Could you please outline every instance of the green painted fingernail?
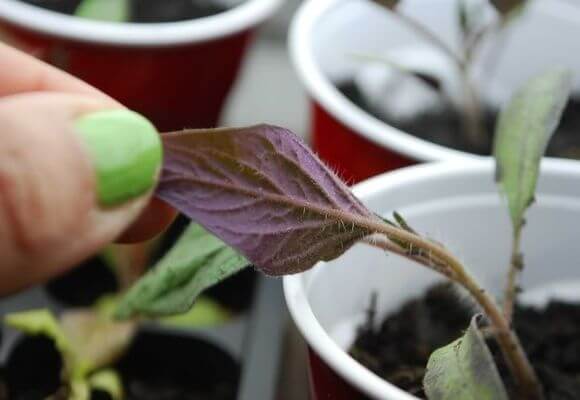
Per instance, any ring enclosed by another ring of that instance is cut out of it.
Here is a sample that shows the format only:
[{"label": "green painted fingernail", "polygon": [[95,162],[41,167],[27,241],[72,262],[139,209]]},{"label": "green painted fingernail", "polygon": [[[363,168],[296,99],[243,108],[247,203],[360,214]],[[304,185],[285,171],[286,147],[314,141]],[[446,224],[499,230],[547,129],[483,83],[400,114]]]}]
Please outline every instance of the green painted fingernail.
[{"label": "green painted fingernail", "polygon": [[139,196],[153,188],[162,160],[162,146],[159,134],[153,125],[145,118],[139,114],[126,110],[111,110],[96,112],[82,116],[76,122],[76,130],[83,140],[92,159],[97,177],[97,193],[100,204],[105,207],[117,205]]}]

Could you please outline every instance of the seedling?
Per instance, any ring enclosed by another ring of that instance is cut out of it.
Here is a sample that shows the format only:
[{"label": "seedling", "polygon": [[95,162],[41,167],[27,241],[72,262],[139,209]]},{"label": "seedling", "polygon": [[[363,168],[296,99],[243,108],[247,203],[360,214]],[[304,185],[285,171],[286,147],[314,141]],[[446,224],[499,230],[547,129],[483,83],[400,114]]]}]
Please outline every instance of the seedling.
[{"label": "seedling", "polygon": [[510,323],[518,274],[523,264],[519,245],[526,210],[532,202],[542,155],[560,118],[570,92],[571,76],[567,71],[553,70],[534,78],[518,91],[502,112],[497,127],[495,149],[498,182],[506,196],[513,227],[513,252],[509,268],[503,307],[474,279],[465,265],[442,244],[418,232],[397,213],[392,220],[381,218],[367,209],[338,177],[321,162],[301,140],[285,129],[263,125],[239,129],[193,130],[164,134],[165,162],[157,195],[221,239],[212,236],[194,224],[161,266],[151,271],[128,292],[117,311],[119,317],[126,318],[141,314],[150,315],[184,312],[204,288],[240,270],[249,262],[268,275],[278,276],[306,271],[322,260],[331,260],[341,255],[355,243],[361,241],[407,258],[436,272],[465,289],[480,307],[464,337],[432,354],[424,386],[431,400],[455,398],[507,399],[507,394],[483,337],[482,329],[495,340],[515,383],[517,399],[543,400],[542,387]]},{"label": "seedling", "polygon": [[120,379],[115,371],[107,368],[123,351],[132,338],[135,328],[135,324],[131,322],[117,323],[112,320],[106,311],[106,306],[98,310],[71,311],[63,314],[59,320],[50,312],[46,310],[34,310],[11,314],[6,317],[6,324],[31,335],[44,335],[51,338],[63,359],[62,380],[66,383],[55,398],[74,400],[89,400],[91,390],[96,389],[108,392],[112,399],[119,400],[123,399],[123,391]]},{"label": "seedling", "polygon": [[[439,36],[427,26],[401,12],[399,8],[404,0],[370,0],[382,7],[411,29],[420,37],[448,58],[455,67],[458,82],[462,89],[461,105],[456,111],[460,118],[468,143],[476,149],[480,149],[484,146],[489,135],[484,124],[484,111],[481,96],[472,78],[472,72],[475,57],[488,37],[499,34],[517,15],[521,13],[528,2],[527,0],[490,0],[491,5],[496,9],[499,19],[489,22],[484,22],[482,16],[485,15],[484,3],[464,0],[457,0],[457,18],[461,36],[459,51],[455,51]],[[438,93],[446,104],[453,106],[454,102],[450,100],[436,77],[404,68],[398,68],[397,60],[383,60],[392,68],[415,77]],[[496,51],[493,57],[499,57]]]}]

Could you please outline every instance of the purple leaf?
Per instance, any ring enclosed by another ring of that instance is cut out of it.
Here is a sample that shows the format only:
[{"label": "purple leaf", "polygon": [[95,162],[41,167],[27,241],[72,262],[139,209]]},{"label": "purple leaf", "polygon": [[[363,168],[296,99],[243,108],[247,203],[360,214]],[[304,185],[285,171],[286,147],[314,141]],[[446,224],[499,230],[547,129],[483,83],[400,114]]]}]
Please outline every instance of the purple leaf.
[{"label": "purple leaf", "polygon": [[165,162],[157,196],[205,227],[225,242],[239,251],[258,268],[269,275],[281,275],[300,272],[309,269],[318,261],[336,258],[358,240],[372,233],[363,221],[380,221],[353,196],[347,186],[326,167],[299,138],[286,129],[264,125],[235,129],[193,130],[164,134]]}]

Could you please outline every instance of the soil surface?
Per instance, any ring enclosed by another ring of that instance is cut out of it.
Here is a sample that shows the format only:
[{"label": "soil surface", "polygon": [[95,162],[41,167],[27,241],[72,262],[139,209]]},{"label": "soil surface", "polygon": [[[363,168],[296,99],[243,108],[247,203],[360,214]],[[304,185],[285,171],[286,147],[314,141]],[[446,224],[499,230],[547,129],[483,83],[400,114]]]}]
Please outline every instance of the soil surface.
[{"label": "soil surface", "polygon": [[[201,18],[217,14],[227,10],[227,8],[215,1],[208,0],[130,0],[130,18],[131,22],[145,23],[158,22],[171,22]],[[68,14],[73,14],[82,0],[21,0],[21,1],[55,11]]]},{"label": "soil surface", "polygon": [[[425,140],[444,146],[459,150],[477,154],[487,155],[491,154],[493,135],[498,114],[497,110],[489,109],[485,110],[484,122],[489,135],[483,145],[479,147],[472,146],[467,140],[456,112],[450,109],[443,111],[418,115],[413,121],[405,122],[399,122],[391,120],[366,102],[361,93],[352,80],[348,80],[337,84],[337,88],[352,102],[363,110],[390,125]],[[547,155],[556,157],[580,159],[580,104],[580,97],[575,97],[570,100],[565,110],[560,124],[547,149]]]},{"label": "soil surface", "polygon": [[57,392],[60,386],[60,371],[62,367],[62,362],[60,354],[56,349],[51,339],[41,336],[32,337],[25,337],[18,341],[8,357],[4,371],[5,387],[9,400],[38,400],[45,399]]},{"label": "soil surface", "polygon": [[219,348],[205,341],[190,337],[142,332],[135,339],[124,357],[119,361],[117,368],[122,377],[127,396],[125,400],[235,400],[241,371],[239,363]]},{"label": "soil surface", "polygon": [[[462,335],[469,324],[472,313],[458,302],[458,295],[447,285],[438,285],[430,289],[423,297],[407,302],[395,313],[388,316],[376,327],[374,311],[370,308],[366,324],[360,328],[356,340],[350,350],[352,356],[372,371],[386,380],[422,399],[426,399],[422,386],[422,382],[429,355],[435,350],[450,343]],[[519,306],[515,309],[514,326],[523,346],[542,382],[546,393],[546,400],[580,400],[580,304],[570,304],[553,301],[543,310]],[[508,373],[495,346],[490,342],[490,347],[495,356],[508,390],[512,387]]]},{"label": "soil surface", "polygon": [[116,276],[112,269],[108,267],[101,257],[95,256],[86,261],[62,275],[51,280],[46,286],[46,290],[51,297],[55,299],[60,303],[64,305],[76,307],[87,307],[91,306],[104,295],[109,294],[116,293],[119,289]]},{"label": "soil surface", "polygon": [[[122,378],[127,400],[235,400],[241,371],[239,363],[228,354],[211,343],[193,337],[174,334],[147,332],[140,332],[124,355],[114,367]],[[10,353],[5,367],[0,369],[0,400],[23,400],[66,399],[67,395],[61,384],[60,373],[62,366],[61,356],[50,339],[43,336],[21,338]],[[94,390],[91,394],[91,400],[112,400],[108,393]]]}]

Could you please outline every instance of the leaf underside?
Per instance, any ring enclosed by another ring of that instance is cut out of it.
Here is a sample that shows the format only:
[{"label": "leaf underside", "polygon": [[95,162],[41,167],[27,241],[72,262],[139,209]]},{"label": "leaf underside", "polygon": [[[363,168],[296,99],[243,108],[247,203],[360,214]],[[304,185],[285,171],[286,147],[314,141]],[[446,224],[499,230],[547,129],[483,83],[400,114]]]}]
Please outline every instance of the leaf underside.
[{"label": "leaf underside", "polygon": [[137,282],[122,299],[118,307],[116,316],[120,318],[127,318],[139,314],[153,316],[181,314],[189,310],[202,291],[247,267],[250,263],[236,251],[208,232],[198,224],[192,223],[184,232],[175,245],[157,264],[154,268]]},{"label": "leaf underside", "polygon": [[424,380],[424,388],[429,400],[508,400],[508,396],[491,354],[479,327],[483,315],[479,314],[473,317],[469,327],[463,336],[450,344],[433,352],[429,360]]},{"label": "leaf underside", "polygon": [[514,228],[519,231],[523,223],[525,211],[533,201],[541,159],[554,132],[560,120],[571,90],[572,76],[570,72],[562,69],[554,69],[533,78],[516,93],[501,113],[495,134],[494,153],[496,161],[496,177],[507,197],[510,214]]},{"label": "leaf underside", "polygon": [[171,133],[164,136],[165,162],[157,196],[206,228],[225,242],[239,251],[260,270],[270,275],[282,275],[300,272],[309,269],[318,261],[335,259],[358,240],[372,232],[356,222],[362,219],[378,221],[350,192],[347,186],[319,160],[303,142],[287,129],[266,125],[253,127],[234,129],[198,130]]}]

